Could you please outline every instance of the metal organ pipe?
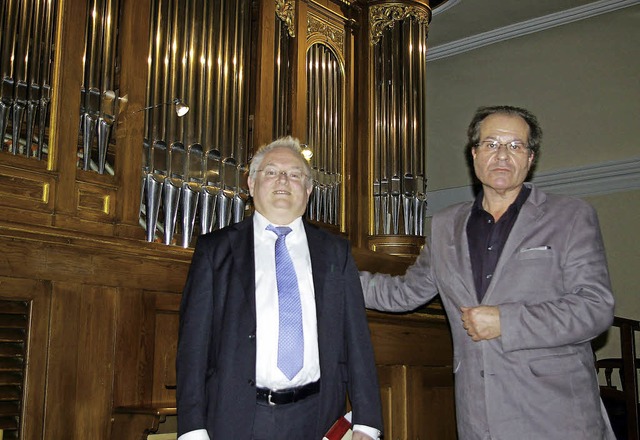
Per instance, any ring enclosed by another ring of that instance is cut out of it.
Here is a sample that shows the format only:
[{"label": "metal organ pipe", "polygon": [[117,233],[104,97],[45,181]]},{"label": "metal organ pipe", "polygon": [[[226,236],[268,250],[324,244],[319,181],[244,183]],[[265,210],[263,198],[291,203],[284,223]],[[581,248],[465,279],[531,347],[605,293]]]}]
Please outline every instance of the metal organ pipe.
[{"label": "metal organ pipe", "polygon": [[9,151],[15,154],[42,159],[43,152],[48,152],[46,144],[48,140],[47,134],[49,121],[48,108],[50,97],[50,82],[52,55],[52,36],[55,30],[55,4],[49,0],[5,0],[0,7],[0,149]]},{"label": "metal organ pipe", "polygon": [[274,53],[274,57],[275,61],[274,66],[274,115],[273,138],[278,138],[284,136],[288,133],[288,124],[290,111],[288,106],[290,93],[290,66],[289,55],[291,48],[291,37],[284,22],[280,19],[276,17],[276,33]]},{"label": "metal organ pipe", "polygon": [[383,30],[373,49],[374,75],[374,114],[376,119],[374,134],[374,176],[373,181],[374,215],[373,229],[375,234],[389,234],[424,235],[425,189],[423,152],[426,144],[425,114],[424,114],[426,71],[426,48],[427,24],[409,16]]},{"label": "metal organ pipe", "polygon": [[331,47],[317,42],[308,49],[306,60],[307,66],[307,88],[308,122],[307,137],[310,148],[315,152],[311,162],[313,174],[314,187],[310,199],[307,216],[313,220],[335,225],[339,224],[340,200],[341,166],[343,80],[342,67]]},{"label": "metal organ pipe", "polygon": [[[176,243],[184,247],[188,247],[194,234],[205,233],[243,219],[247,207],[248,189],[244,175],[248,158],[246,150],[248,131],[247,97],[248,79],[246,73],[249,53],[251,0],[154,0],[152,19],[153,34],[150,38],[150,76],[148,88],[147,106],[168,102],[176,98],[184,99],[190,107],[190,112],[182,119],[178,118],[169,106],[160,106],[157,110],[158,116],[151,116],[145,144],[152,145],[159,141],[172,147],[165,150],[167,157],[165,166],[142,171],[153,174],[153,179],[146,178],[147,188],[163,185],[163,195],[155,212],[146,207],[155,205],[158,196],[147,191],[144,196],[140,216],[147,228],[147,241],[159,240],[156,233],[161,231],[165,245]],[[156,154],[155,148],[151,148],[151,154]]]}]

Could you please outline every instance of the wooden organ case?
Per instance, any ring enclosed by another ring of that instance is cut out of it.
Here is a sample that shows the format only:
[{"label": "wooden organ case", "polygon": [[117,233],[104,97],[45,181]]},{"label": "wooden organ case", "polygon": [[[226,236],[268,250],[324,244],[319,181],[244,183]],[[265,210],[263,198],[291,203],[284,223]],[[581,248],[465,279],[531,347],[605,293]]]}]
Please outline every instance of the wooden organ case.
[{"label": "wooden organ case", "polygon": [[[0,431],[5,439],[141,439],[163,430],[164,420],[175,418],[175,355],[180,297],[196,236],[239,220],[252,213],[245,175],[253,150],[277,137],[291,134],[311,149],[315,187],[306,216],[313,222],[351,240],[359,268],[401,274],[424,246],[425,52],[431,9],[442,1],[322,0],[29,0],[4,2],[1,10],[0,171]],[[383,396],[386,439],[455,439],[452,350],[446,318],[437,304],[410,314],[396,315],[368,312]]]}]

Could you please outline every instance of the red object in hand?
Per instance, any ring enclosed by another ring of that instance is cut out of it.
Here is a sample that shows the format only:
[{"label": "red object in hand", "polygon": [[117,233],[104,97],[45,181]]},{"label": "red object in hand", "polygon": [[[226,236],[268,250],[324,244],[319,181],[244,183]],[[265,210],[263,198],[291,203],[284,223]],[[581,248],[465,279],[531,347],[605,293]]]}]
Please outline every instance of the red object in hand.
[{"label": "red object in hand", "polygon": [[351,439],[352,435],[351,422],[351,411],[344,416],[340,417],[331,427],[327,432],[323,438],[323,440],[347,440]]}]

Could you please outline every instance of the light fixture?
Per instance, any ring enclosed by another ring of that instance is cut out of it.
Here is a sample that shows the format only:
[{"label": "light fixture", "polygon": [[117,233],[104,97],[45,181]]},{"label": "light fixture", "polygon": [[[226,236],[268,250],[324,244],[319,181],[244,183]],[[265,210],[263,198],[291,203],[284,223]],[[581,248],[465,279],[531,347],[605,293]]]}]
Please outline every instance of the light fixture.
[{"label": "light fixture", "polygon": [[174,105],[174,109],[178,117],[182,117],[186,115],[189,111],[190,107],[179,98],[176,98],[171,101],[161,103],[139,109],[133,113],[136,113],[166,105]]},{"label": "light fixture", "polygon": [[306,160],[309,161],[310,161],[313,156],[313,152],[309,147],[308,145],[304,144],[301,145],[302,148],[301,153]]}]

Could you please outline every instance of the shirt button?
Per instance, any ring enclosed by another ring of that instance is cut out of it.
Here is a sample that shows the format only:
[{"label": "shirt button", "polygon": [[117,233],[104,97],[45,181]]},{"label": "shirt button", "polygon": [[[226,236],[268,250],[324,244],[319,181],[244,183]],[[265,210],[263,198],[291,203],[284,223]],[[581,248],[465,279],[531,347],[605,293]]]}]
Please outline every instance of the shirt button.
[{"label": "shirt button", "polygon": [[249,385],[253,387],[254,385],[255,387],[255,381],[251,379],[249,379],[248,382]]},{"label": "shirt button", "polygon": [[493,250],[493,246],[489,246],[487,249],[488,251],[492,251]]},{"label": "shirt button", "polygon": [[494,221],[491,219],[490,219],[486,222],[489,224],[490,224]]},{"label": "shirt button", "polygon": [[486,274],[486,279],[491,279],[492,278],[492,274],[488,274],[487,276]]}]

